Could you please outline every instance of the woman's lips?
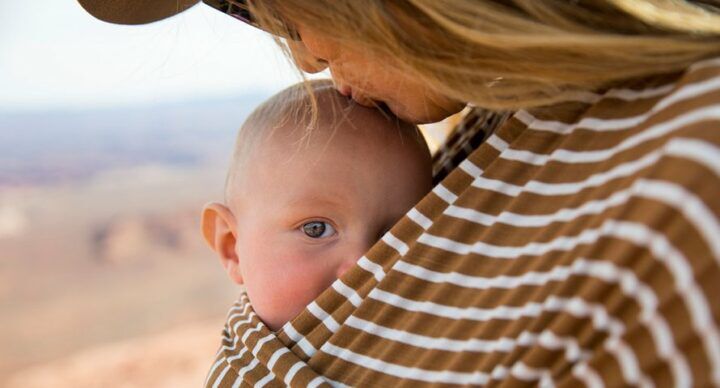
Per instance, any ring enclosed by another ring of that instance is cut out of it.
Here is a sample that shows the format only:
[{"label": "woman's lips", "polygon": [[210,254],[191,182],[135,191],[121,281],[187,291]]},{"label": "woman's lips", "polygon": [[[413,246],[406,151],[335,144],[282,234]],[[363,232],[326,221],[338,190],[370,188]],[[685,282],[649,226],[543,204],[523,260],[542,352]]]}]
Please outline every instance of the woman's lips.
[{"label": "woman's lips", "polygon": [[346,84],[340,84],[336,86],[337,91],[344,96],[351,98],[352,100],[360,105],[367,107],[374,107],[375,105],[372,99],[362,93],[355,90],[350,86]]},{"label": "woman's lips", "polygon": [[352,90],[351,93],[351,99],[360,105],[367,107],[375,107],[376,105],[374,101],[366,95],[356,91]]},{"label": "woman's lips", "polygon": [[338,92],[344,96],[348,97],[352,97],[352,88],[348,85],[339,85],[337,88]]}]

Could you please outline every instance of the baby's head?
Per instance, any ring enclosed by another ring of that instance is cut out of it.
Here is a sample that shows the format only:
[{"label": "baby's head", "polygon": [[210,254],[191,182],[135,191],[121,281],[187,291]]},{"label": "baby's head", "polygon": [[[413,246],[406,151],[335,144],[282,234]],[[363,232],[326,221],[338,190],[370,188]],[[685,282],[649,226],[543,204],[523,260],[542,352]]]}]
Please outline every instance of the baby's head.
[{"label": "baby's head", "polygon": [[315,81],[310,84],[317,102],[317,116],[313,121],[311,99],[301,84],[291,87],[275,95],[255,110],[241,128],[227,179],[225,204],[209,203],[203,211],[202,227],[205,240],[219,256],[224,268],[235,283],[244,285],[254,310],[271,329],[276,330],[296,315],[364,254],[382,235],[431,189],[431,166],[429,150],[417,128],[376,110],[359,106],[336,92],[328,81]]}]

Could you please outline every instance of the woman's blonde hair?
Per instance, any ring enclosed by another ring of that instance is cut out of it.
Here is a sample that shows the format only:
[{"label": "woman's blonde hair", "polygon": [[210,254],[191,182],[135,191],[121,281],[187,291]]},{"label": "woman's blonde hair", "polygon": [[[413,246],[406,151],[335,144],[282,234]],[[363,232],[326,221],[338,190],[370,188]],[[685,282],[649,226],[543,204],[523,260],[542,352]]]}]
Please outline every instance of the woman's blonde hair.
[{"label": "woman's blonde hair", "polygon": [[513,109],[544,105],[570,98],[579,92],[599,89],[627,79],[679,71],[702,59],[720,55],[720,1],[644,0],[376,0],[263,0],[251,2],[251,11],[265,28],[281,35],[289,33],[285,26],[302,24],[353,48],[392,62],[447,97],[492,109]]}]

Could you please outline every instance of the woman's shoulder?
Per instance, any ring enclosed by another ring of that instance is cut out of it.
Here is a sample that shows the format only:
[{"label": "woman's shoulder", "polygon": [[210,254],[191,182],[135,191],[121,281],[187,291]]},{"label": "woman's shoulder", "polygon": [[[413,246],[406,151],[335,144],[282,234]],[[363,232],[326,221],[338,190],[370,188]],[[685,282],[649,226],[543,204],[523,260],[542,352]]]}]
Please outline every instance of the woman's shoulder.
[{"label": "woman's shoulder", "polygon": [[690,139],[711,147],[720,147],[720,57],[699,62],[680,72],[665,74],[629,81],[600,93],[581,93],[576,99],[537,109],[520,110],[512,114],[491,112],[478,108],[470,110],[435,156],[435,177],[439,180],[456,167],[470,154],[484,146],[483,158],[491,161],[493,155],[506,159],[534,155],[529,167],[537,167],[537,161],[578,163],[582,165],[598,158],[612,163],[650,152],[661,153],[666,156],[672,154],[683,141]]},{"label": "woman's shoulder", "polygon": [[[720,179],[720,57],[696,63],[677,75],[661,76],[646,80],[644,84],[607,90],[576,124],[579,128],[583,125],[604,132],[625,132],[615,147],[626,149],[641,148],[637,146],[645,144],[644,153],[654,152],[666,159],[674,160],[676,164],[682,159],[692,160],[698,168],[698,162],[702,167],[699,172],[715,180]],[[692,170],[690,166],[685,167]]]},{"label": "woman's shoulder", "polygon": [[[526,164],[523,169],[545,194],[562,191],[554,187],[574,187],[586,196],[594,187],[601,198],[609,191],[626,190],[628,201],[616,208],[617,213],[632,214],[650,209],[638,218],[653,230],[678,236],[694,230],[705,237],[712,256],[720,257],[720,246],[714,242],[720,234],[720,200],[717,194],[720,189],[720,58],[699,62],[680,73],[663,75],[627,83],[598,94],[586,94],[581,101],[568,102],[549,109],[518,111],[511,120],[521,129],[515,137],[505,136],[507,147],[501,150],[499,158]],[[692,247],[695,253],[700,249],[699,244]]]},{"label": "woman's shoulder", "polygon": [[717,121],[717,111],[720,107],[720,57],[698,62],[681,72],[646,78],[635,82],[631,82],[624,86],[610,89],[598,97],[592,108],[588,110],[587,116],[603,115],[617,119],[625,119],[626,125],[635,123],[640,128],[659,125],[663,123],[667,126],[684,126],[703,121]]},{"label": "woman's shoulder", "polygon": [[583,93],[575,100],[540,109],[518,111],[512,118],[529,136],[538,145],[538,138],[552,139],[561,154],[563,148],[572,147],[578,152],[591,152],[606,148],[611,154],[640,147],[646,152],[658,148],[669,152],[678,138],[693,138],[720,146],[720,57],[695,63],[684,71],[633,80],[599,93]]}]

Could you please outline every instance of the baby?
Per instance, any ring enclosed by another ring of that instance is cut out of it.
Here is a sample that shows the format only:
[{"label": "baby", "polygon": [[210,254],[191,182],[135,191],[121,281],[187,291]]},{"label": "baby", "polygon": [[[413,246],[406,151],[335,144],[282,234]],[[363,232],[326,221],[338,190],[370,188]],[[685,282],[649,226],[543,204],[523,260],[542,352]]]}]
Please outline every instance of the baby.
[{"label": "baby", "polygon": [[220,258],[222,265],[232,281],[244,287],[255,312],[271,330],[277,330],[294,317],[349,268],[397,221],[431,189],[431,159],[427,146],[416,127],[388,116],[379,110],[360,106],[336,92],[329,81],[310,82],[317,105],[317,117],[312,116],[312,100],[302,84],[283,90],[258,107],[248,118],[240,130],[226,184],[225,203],[211,203],[205,206],[202,216],[202,230],[205,240]]}]

